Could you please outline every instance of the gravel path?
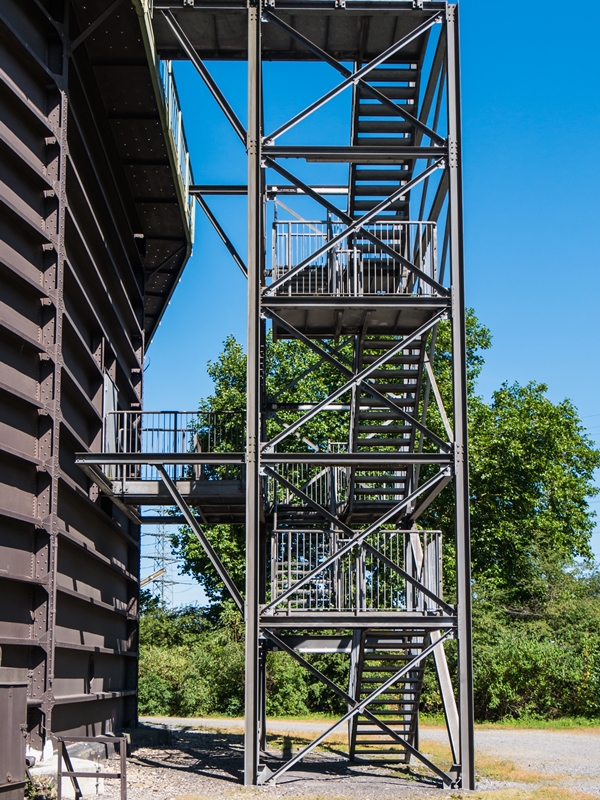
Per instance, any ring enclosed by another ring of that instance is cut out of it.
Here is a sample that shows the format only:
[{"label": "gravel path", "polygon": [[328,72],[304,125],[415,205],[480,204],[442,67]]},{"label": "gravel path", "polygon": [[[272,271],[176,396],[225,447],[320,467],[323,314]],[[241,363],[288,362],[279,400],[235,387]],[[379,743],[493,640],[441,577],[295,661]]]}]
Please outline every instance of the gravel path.
[{"label": "gravel path", "polygon": [[[343,753],[314,751],[295,768],[284,774],[275,785],[270,784],[259,789],[244,789],[240,784],[243,766],[242,719],[214,719],[142,718],[144,724],[167,727],[174,731],[173,744],[169,746],[136,748],[128,764],[128,800],[241,800],[253,793],[272,800],[280,798],[312,798],[322,800],[405,800],[428,798],[448,798],[449,794],[436,779],[414,768],[349,764]],[[569,732],[536,730],[477,729],[476,734],[476,750],[481,755],[512,762],[522,769],[538,774],[538,785],[562,786],[600,797],[600,731]],[[271,720],[268,724],[269,734],[317,734],[330,726],[324,721]],[[478,785],[478,792],[503,788],[532,789],[532,784],[482,779]],[[421,738],[423,751],[427,753],[427,743],[438,744],[447,742],[445,731],[440,728],[423,728]],[[272,748],[267,762],[273,771],[290,756]],[[118,786],[107,781],[105,799],[118,798]]]}]

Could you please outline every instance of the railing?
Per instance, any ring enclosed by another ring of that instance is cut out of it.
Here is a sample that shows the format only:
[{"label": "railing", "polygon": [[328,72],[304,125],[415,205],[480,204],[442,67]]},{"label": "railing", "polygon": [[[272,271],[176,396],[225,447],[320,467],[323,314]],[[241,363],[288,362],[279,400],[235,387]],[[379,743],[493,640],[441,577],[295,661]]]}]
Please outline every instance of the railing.
[{"label": "railing", "polygon": [[[341,466],[321,467],[308,464],[280,464],[277,469],[278,473],[290,483],[295,486],[313,501],[326,508],[335,514],[339,513],[348,501],[348,496],[350,469]],[[308,508],[305,501],[292,490],[278,482],[276,477],[269,474],[266,484],[266,493],[267,501],[273,504],[276,512],[281,506],[294,509]],[[344,452],[347,448],[346,443],[328,442],[327,452]]]},{"label": "railing", "polygon": [[[413,294],[432,295],[432,288],[383,248],[359,232],[341,239],[334,247],[311,260],[311,256],[335,237],[342,233],[345,226],[338,221],[318,222],[286,220],[275,220],[273,230],[272,259],[272,278],[274,282],[283,278],[298,265],[308,262],[303,269],[278,287],[277,293],[281,295],[306,295],[361,296],[389,294]],[[432,222],[388,222],[384,221],[365,226],[366,230],[432,279],[437,280],[436,224]]]},{"label": "railing", "polygon": [[[277,614],[299,611],[323,612],[328,610],[360,612],[379,611],[438,611],[439,605],[387,563],[367,550],[359,547],[349,552],[320,573],[276,609]],[[345,535],[332,531],[313,528],[299,529],[276,529],[271,536],[271,598],[275,599],[344,546],[348,540]],[[441,535],[439,531],[416,531],[381,530],[368,537],[369,544],[440,598],[442,594]]]},{"label": "railing", "polygon": [[[107,413],[104,422],[104,452],[128,454],[152,453],[159,454],[181,454],[197,452],[245,452],[245,413],[224,411],[212,412],[172,411],[116,411]],[[178,464],[165,467],[173,479],[239,480],[242,475],[242,466],[187,465]],[[156,480],[161,477],[155,467],[147,465],[128,465],[121,467],[105,467],[105,473],[113,480]]]},{"label": "railing", "polygon": [[189,152],[184,130],[182,113],[171,60],[159,61],[159,72],[163,87],[168,125],[176,157],[178,175],[181,182],[186,205],[186,212],[193,240],[195,213],[195,204],[194,197],[189,194],[189,187],[193,181],[191,169]]}]

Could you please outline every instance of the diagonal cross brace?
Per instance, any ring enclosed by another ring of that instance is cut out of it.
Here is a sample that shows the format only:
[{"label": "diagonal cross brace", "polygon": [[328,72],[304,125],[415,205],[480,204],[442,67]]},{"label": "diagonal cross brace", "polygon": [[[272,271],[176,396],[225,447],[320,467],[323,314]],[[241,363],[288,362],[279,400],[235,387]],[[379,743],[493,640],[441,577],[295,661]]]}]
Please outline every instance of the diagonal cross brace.
[{"label": "diagonal cross brace", "polygon": [[370,62],[353,73],[342,82],[272,133],[265,137],[265,143],[273,143],[275,139],[288,131],[327,103],[350,86],[356,83],[432,27],[436,24],[442,22],[442,15],[438,12],[416,28],[409,34],[394,44]]},{"label": "diagonal cross brace", "polygon": [[247,279],[248,273],[247,268],[234,246],[210,208],[204,199],[200,194],[196,194],[196,199],[219,236],[228,250],[233,259]]},{"label": "diagonal cross brace", "polygon": [[[413,116],[406,108],[395,103],[374,87],[363,80],[358,78],[357,83],[361,89],[377,100],[394,114],[399,115],[419,130],[423,134],[440,145],[446,144],[445,138],[429,127],[421,120]],[[346,78],[352,77],[353,72],[323,50],[317,45],[267,9],[263,14],[270,20],[320,58],[335,69]]]},{"label": "diagonal cross brace", "polygon": [[[272,774],[268,776],[267,780],[272,780],[287,771],[317,746],[338,727],[348,721],[357,714],[362,714],[368,705],[389,688],[395,684],[406,674],[413,670],[449,636],[452,631],[448,630],[444,635],[424,649],[419,654],[365,698],[354,705],[345,715],[286,763]],[[455,780],[429,761],[428,766],[442,779],[445,784],[451,786]],[[402,743],[414,755],[423,761],[422,755],[406,741],[402,739]]]},{"label": "diagonal cross brace", "polygon": [[[268,287],[264,295],[273,295],[280,286],[288,282],[296,275],[303,270],[319,257],[330,250],[341,241],[359,230],[364,230],[364,226],[386,209],[391,203],[407,194],[416,186],[436,171],[444,166],[444,158],[440,158],[422,172],[415,178],[392,192],[389,196],[360,218],[349,222],[347,228],[334,236],[322,246],[318,248],[309,256]],[[394,257],[414,272],[418,272],[419,276],[427,283],[437,285],[436,281],[409,261],[403,258],[393,249],[389,248]],[[266,157],[265,164],[274,168],[274,162]],[[385,244],[378,239],[378,244],[385,250]],[[342,218],[347,216],[338,211]],[[442,289],[446,295],[448,290]]]},{"label": "diagonal cross brace", "polygon": [[187,523],[191,527],[216,571],[227,588],[240,612],[244,617],[244,602],[239,591],[228,572],[216,553],[198,522],[163,465],[155,465],[169,493],[180,510]]},{"label": "diagonal cross brace", "polygon": [[212,77],[189,39],[169,8],[161,12],[181,46],[200,75],[219,106],[229,121],[244,145],[247,146],[247,132],[231,106]]},{"label": "diagonal cross brace", "polygon": [[77,36],[71,43],[68,49],[69,54],[72,54],[73,50],[82,42],[107,19],[123,0],[114,0],[93,22],[88,25],[86,29]]},{"label": "diagonal cross brace", "polygon": [[413,425],[442,449],[448,453],[452,446],[443,440],[402,409],[384,394],[378,391],[373,385],[366,381],[370,374],[384,364],[398,352],[409,347],[411,343],[420,338],[432,328],[447,311],[443,308],[433,316],[427,323],[405,338],[378,359],[356,375],[350,370],[316,345],[273,312],[268,312],[271,317],[277,320],[277,323],[294,333],[298,338],[333,364],[346,376],[351,376],[345,384],[316,405],[309,411],[264,445],[263,452],[272,451],[275,446],[286,438],[336,399],[356,385],[361,385],[364,391],[383,402],[403,419]]},{"label": "diagonal cross brace", "polygon": [[[358,702],[311,664],[279,637],[268,629],[262,629],[266,636],[280,648],[286,652],[318,679],[325,683],[328,687],[353,707]],[[413,755],[419,759],[446,783],[450,776],[448,776],[415,748],[410,745],[404,738],[365,708],[361,713],[383,731],[402,745]]]},{"label": "diagonal cross brace", "polygon": [[445,409],[443,401],[433,370],[429,356],[426,353],[424,360],[428,378],[433,391],[441,418],[449,441],[453,443],[454,437]]},{"label": "diagonal cross brace", "polygon": [[[409,270],[435,290],[440,296],[449,296],[449,290],[395,250],[384,242],[376,235],[364,228],[360,228],[362,235],[380,248],[383,252]],[[271,158],[265,158],[265,165],[273,169],[305,193],[348,225],[355,223],[354,219],[303,182]],[[267,297],[270,293],[273,287],[273,283],[263,292]],[[419,181],[424,180],[423,176],[419,176],[414,180]],[[361,216],[360,221],[362,226],[365,218]],[[289,273],[282,277],[287,281]],[[401,188],[406,189],[408,184]],[[347,230],[343,232],[347,236]]]},{"label": "diagonal cross brace", "polygon": [[[353,531],[354,536],[334,554],[315,567],[280,595],[262,608],[262,613],[266,615],[274,613],[276,607],[284,602],[303,586],[312,581],[315,576],[319,574],[337,561],[356,546],[361,544],[369,536],[397,515],[406,507],[411,505],[416,498],[433,487],[447,476],[450,468],[446,467],[440,471],[412,493],[382,515],[376,522],[357,534]],[[341,524],[336,518],[336,524]]]},{"label": "diagonal cross brace", "polygon": [[[357,533],[323,506],[312,499],[303,490],[296,486],[271,467],[265,466],[264,469],[283,486],[293,493],[326,519],[333,525],[354,538]],[[411,575],[365,540],[359,544],[388,567],[394,570],[433,601],[451,616],[455,615],[455,609],[444,601],[436,594],[423,585],[421,581]]]}]

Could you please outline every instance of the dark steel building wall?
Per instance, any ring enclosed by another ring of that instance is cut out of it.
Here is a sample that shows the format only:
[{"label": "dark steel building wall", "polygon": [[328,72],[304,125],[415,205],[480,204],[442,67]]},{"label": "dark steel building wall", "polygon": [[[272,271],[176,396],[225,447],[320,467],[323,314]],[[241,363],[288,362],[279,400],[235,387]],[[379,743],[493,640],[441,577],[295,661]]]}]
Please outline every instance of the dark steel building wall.
[{"label": "dark steel building wall", "polygon": [[[116,385],[119,409],[141,407],[146,283],[164,258],[170,279],[182,269],[190,249],[190,239],[170,168],[146,181],[148,197],[138,198],[127,161],[142,118],[115,121],[111,89],[131,92],[130,102],[152,118],[153,135],[168,167],[164,132],[136,11],[126,2],[70,53],[77,36],[107,8],[107,2],[27,2],[4,0],[0,8],[0,450],[0,641],[3,665],[29,669],[29,726],[31,743],[40,748],[49,731],[99,734],[136,721],[139,524],[98,492],[74,462],[76,451],[102,451],[102,425],[106,388]],[[111,28],[129,43],[117,53],[110,51]],[[116,65],[137,72],[126,88],[115,70]],[[146,240],[165,244],[144,258]],[[167,220],[161,220],[161,209],[168,207]]]}]

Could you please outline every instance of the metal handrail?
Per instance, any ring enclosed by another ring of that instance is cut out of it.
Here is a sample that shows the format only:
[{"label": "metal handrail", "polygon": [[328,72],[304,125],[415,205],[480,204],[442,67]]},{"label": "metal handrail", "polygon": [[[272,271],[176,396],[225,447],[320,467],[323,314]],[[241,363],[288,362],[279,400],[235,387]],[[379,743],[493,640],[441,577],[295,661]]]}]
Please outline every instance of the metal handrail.
[{"label": "metal handrail", "polygon": [[193,177],[188,146],[183,123],[183,116],[173,70],[172,61],[162,59],[159,63],[159,74],[163,87],[168,126],[176,156],[177,173],[182,185],[186,206],[186,213],[193,239],[193,234],[195,215],[195,207],[194,196],[190,194],[190,187],[193,183]]},{"label": "metal handrail", "polygon": [[[312,611],[317,612],[331,610],[360,612],[383,611],[411,611],[435,613],[440,609],[430,593],[442,599],[441,533],[437,531],[380,530],[369,538],[369,543],[389,561],[382,560],[367,549],[359,548],[354,552],[348,553],[276,608],[276,614],[287,614],[297,611]],[[304,528],[276,528],[271,535],[271,602],[329,557],[335,554],[347,541],[346,536],[335,531],[308,527]],[[414,579],[409,581],[391,566],[391,561]],[[419,558],[415,557],[413,539],[417,535],[420,545]],[[426,590],[421,591],[419,584]]]},{"label": "metal handrail", "polygon": [[[182,454],[198,452],[243,452],[245,448],[245,411],[162,411],[120,410],[105,413],[103,430],[103,451],[107,453],[130,454]],[[167,466],[170,477],[176,480],[188,478],[195,479],[240,479],[243,468],[238,466],[222,466],[200,465],[191,463]],[[140,464],[115,467],[105,467],[105,474],[112,480],[159,480],[160,476],[155,467]]]},{"label": "metal handrail", "polygon": [[[438,280],[437,251],[437,225],[431,221],[379,221],[365,226],[365,231],[381,240],[384,246],[378,245],[359,231],[341,239],[328,252],[321,252],[325,244],[344,233],[345,226],[339,220],[331,220],[321,222],[276,219],[273,224],[272,261],[271,277],[273,282],[279,281],[301,264],[307,265],[278,287],[277,293],[281,295],[302,295],[357,296],[400,294],[414,294],[431,295],[433,290],[400,260],[394,258],[391,250],[433,280]],[[312,253],[318,254],[311,260]]]}]

